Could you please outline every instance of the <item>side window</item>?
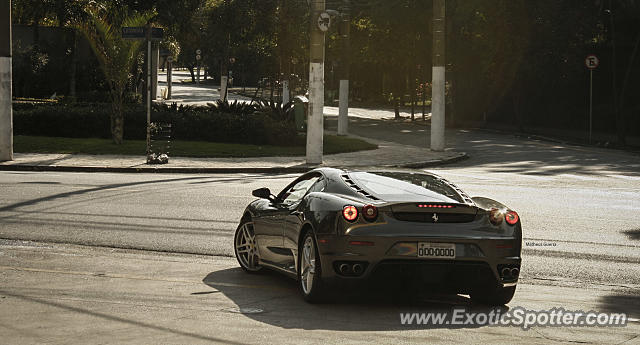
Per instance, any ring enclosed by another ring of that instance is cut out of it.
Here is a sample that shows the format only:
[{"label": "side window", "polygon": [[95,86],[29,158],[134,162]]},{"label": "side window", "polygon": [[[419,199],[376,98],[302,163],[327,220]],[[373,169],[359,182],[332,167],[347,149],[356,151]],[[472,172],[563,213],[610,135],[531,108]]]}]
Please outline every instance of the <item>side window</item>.
[{"label": "side window", "polygon": [[313,184],[313,185],[310,189],[309,187],[308,193],[316,192],[320,192],[324,190],[325,186],[325,179],[321,177]]},{"label": "side window", "polygon": [[320,176],[313,176],[307,179],[301,180],[296,183],[285,192],[282,197],[282,204],[287,205],[291,205],[297,202],[302,199],[307,192],[314,184],[314,183],[320,179]]}]

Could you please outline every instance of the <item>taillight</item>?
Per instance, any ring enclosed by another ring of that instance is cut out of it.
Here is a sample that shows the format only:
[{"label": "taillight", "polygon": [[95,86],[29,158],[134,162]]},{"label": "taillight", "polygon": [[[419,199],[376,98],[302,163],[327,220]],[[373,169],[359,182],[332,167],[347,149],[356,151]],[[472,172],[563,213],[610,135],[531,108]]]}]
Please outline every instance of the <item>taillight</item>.
[{"label": "taillight", "polygon": [[518,214],[514,211],[510,211],[506,213],[504,217],[506,222],[510,225],[513,225],[517,223],[519,219],[519,218]]},{"label": "taillight", "polygon": [[350,205],[343,207],[343,216],[347,221],[352,222],[356,220],[358,216],[358,211],[356,207],[351,205]]},{"label": "taillight", "polygon": [[374,221],[377,217],[378,213],[377,207],[376,207],[372,205],[366,205],[365,207],[364,205],[362,212],[363,212],[363,216],[366,220],[370,221]]},{"label": "taillight", "polygon": [[501,224],[503,217],[504,219],[504,214],[498,209],[496,208],[492,208],[490,211],[490,216],[489,214],[490,221],[492,224],[497,225]]}]

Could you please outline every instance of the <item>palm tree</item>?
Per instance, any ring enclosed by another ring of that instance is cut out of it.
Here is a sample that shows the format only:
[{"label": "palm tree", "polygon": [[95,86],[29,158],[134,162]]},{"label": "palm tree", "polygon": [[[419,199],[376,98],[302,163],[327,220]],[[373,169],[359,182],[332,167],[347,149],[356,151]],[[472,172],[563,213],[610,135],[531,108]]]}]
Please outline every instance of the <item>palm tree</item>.
[{"label": "palm tree", "polygon": [[[77,24],[78,29],[86,36],[95,54],[109,86],[112,107],[111,116],[111,131],[114,144],[119,144],[123,143],[123,131],[124,127],[123,108],[124,94],[127,83],[131,76],[130,72],[140,51],[141,40],[124,40],[121,36],[121,27],[134,27],[146,25],[153,13],[141,13],[130,14],[120,20],[110,19],[106,16],[101,16],[96,10],[88,10],[89,20],[85,23]],[[116,20],[120,25],[115,24]]]}]

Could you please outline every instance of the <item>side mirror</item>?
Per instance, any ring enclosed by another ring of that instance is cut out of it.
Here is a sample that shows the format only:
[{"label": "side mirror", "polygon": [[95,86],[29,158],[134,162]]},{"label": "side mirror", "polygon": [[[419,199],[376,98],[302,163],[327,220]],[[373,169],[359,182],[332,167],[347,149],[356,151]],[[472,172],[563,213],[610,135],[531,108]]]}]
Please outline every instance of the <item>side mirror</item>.
[{"label": "side mirror", "polygon": [[252,195],[259,198],[267,199],[271,200],[271,193],[269,189],[270,188],[258,188],[260,189],[253,190]]}]

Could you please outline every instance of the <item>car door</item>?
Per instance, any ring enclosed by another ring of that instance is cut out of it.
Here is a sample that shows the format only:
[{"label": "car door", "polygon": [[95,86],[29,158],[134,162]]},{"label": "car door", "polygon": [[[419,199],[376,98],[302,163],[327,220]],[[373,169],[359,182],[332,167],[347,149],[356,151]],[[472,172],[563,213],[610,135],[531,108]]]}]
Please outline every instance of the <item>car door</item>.
[{"label": "car door", "polygon": [[298,206],[307,192],[321,176],[319,173],[313,173],[303,176],[295,181],[282,191],[276,198],[273,206],[276,210],[271,213],[271,219],[268,221],[269,225],[265,226],[265,229],[270,227],[269,233],[271,234],[260,252],[261,257],[263,250],[269,256],[264,258],[271,263],[288,270],[292,270],[293,254],[289,248],[284,245],[284,233],[291,216],[296,214]]},{"label": "car door", "polygon": [[[297,258],[298,242],[301,227],[304,220],[303,215],[303,211],[307,208],[306,199],[302,198],[302,200],[289,209],[290,212],[285,216],[283,233],[284,241],[284,247],[291,251],[293,254],[293,260],[288,264],[293,264]],[[309,187],[305,193],[305,196],[312,192],[320,192],[324,190],[326,183],[324,177],[318,176],[319,178]]]},{"label": "car door", "polygon": [[254,228],[260,259],[264,263],[275,264],[283,260],[281,256],[278,252],[279,248],[282,248],[282,218],[284,214],[288,213],[288,209],[284,208],[276,201],[264,200],[264,204],[253,216]]}]

